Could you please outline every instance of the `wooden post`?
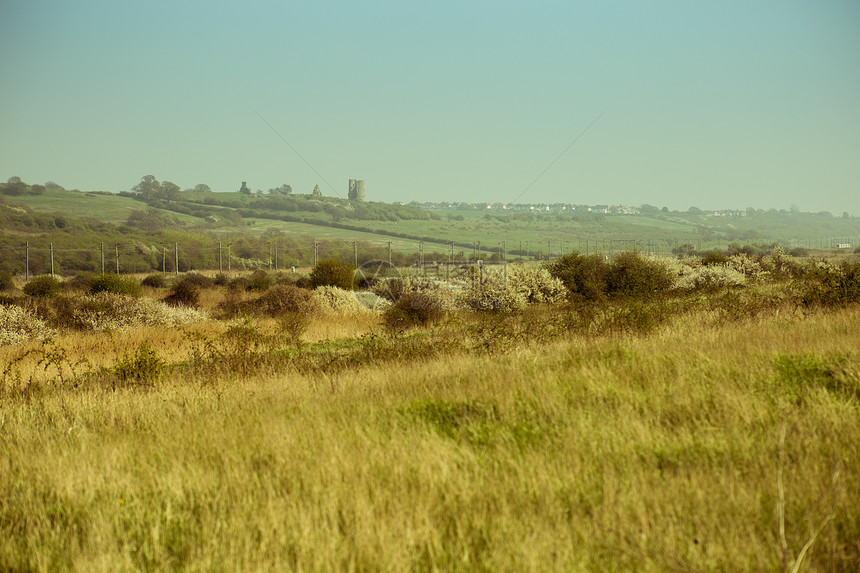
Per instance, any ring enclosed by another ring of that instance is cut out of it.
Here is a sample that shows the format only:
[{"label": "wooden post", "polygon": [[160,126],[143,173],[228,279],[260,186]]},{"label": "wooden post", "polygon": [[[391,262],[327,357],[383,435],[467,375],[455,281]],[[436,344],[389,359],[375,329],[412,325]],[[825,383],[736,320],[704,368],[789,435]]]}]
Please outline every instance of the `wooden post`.
[{"label": "wooden post", "polygon": [[29,241],[27,241],[25,247],[26,251],[25,276],[25,282],[29,282]]},{"label": "wooden post", "polygon": [[115,243],[115,254],[116,270],[116,274],[119,275],[119,260],[118,247],[118,243]]},{"label": "wooden post", "polygon": [[222,260],[222,244],[219,240],[218,251],[219,271],[219,273],[223,273]]},{"label": "wooden post", "polygon": [[178,241],[174,246],[175,271],[175,275],[178,276],[179,271],[178,266]]},{"label": "wooden post", "polygon": [[104,249],[104,244],[102,241],[100,244],[101,266],[101,274],[104,275],[105,273]]},{"label": "wooden post", "polygon": [[51,274],[52,278],[54,275],[54,256],[53,243],[50,243],[50,256]]},{"label": "wooden post", "polygon": [[454,261],[454,243],[452,240],[450,243],[450,248],[449,263],[446,275],[446,280],[450,280],[450,271]]},{"label": "wooden post", "polygon": [[507,286],[508,281],[507,268],[507,256],[506,241],[505,239],[502,243],[503,249],[503,255],[504,273],[504,277],[505,285]]}]

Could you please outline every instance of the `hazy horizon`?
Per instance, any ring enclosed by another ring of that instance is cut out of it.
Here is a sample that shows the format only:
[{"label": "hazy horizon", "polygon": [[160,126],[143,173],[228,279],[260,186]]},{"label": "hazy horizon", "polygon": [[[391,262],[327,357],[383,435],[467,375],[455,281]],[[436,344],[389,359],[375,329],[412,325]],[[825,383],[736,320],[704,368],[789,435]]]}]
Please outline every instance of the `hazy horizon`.
[{"label": "hazy horizon", "polygon": [[800,207],[802,211],[860,212],[860,3],[844,0],[701,4],[674,2],[573,2],[434,4],[372,3],[174,3],[42,2],[5,2],[0,9],[0,71],[7,84],[0,97],[0,179],[17,176],[30,183],[56,182],[70,189],[127,191],[148,173],[186,189],[205,182],[215,191],[236,191],[244,180],[253,191],[290,184],[296,193],[309,193],[317,183],[325,195],[346,197],[348,179],[365,179],[368,201],[443,201],[652,205],[678,210]]}]

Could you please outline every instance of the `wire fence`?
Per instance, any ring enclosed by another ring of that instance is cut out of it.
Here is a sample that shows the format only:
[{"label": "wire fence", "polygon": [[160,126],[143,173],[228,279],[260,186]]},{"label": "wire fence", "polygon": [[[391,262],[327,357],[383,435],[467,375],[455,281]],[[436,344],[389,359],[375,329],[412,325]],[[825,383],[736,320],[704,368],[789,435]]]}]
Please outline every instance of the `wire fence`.
[{"label": "wire fence", "polygon": [[[127,274],[156,273],[176,273],[194,271],[228,273],[259,269],[277,271],[315,266],[319,260],[331,258],[349,262],[358,267],[374,261],[381,261],[392,267],[418,267],[441,273],[451,268],[481,262],[488,265],[501,264],[518,260],[548,260],[573,252],[585,254],[603,253],[610,256],[618,252],[637,250],[650,254],[665,255],[676,253],[681,249],[702,250],[701,241],[612,239],[584,240],[499,240],[443,243],[411,240],[355,241],[336,239],[304,240],[283,239],[271,240],[201,241],[147,244],[140,241],[107,243],[103,242],[87,246],[64,244],[58,237],[57,241],[46,240],[0,245],[0,272],[7,272],[25,279],[41,274],[70,275],[85,272]],[[860,243],[859,237],[777,241],[787,248],[832,249],[850,250]]]}]

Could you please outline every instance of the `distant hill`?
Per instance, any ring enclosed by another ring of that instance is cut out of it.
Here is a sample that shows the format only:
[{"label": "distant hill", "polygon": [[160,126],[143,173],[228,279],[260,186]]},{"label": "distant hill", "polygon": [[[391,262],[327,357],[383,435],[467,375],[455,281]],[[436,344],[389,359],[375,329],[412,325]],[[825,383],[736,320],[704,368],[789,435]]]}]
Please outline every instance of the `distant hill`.
[{"label": "distant hill", "polygon": [[[0,184],[0,199],[8,205],[0,214],[3,234],[68,233],[94,232],[119,234],[185,232],[214,238],[228,236],[309,238],[324,237],[360,240],[425,241],[443,253],[452,242],[459,249],[476,249],[492,253],[505,248],[509,254],[546,256],[571,251],[620,250],[635,248],[664,253],[694,250],[725,249],[731,245],[779,243],[789,248],[830,249],[860,246],[860,219],[854,216],[780,210],[671,211],[647,205],[636,207],[600,205],[547,204],[512,205],[477,203],[391,203],[352,201],[340,198],[295,194],[273,189],[271,193],[213,193],[207,187],[181,191],[175,186],[162,193],[153,177],[154,192],[123,192],[119,193],[68,191],[56,184],[41,186],[15,181]],[[26,208],[26,213],[7,207]]]}]

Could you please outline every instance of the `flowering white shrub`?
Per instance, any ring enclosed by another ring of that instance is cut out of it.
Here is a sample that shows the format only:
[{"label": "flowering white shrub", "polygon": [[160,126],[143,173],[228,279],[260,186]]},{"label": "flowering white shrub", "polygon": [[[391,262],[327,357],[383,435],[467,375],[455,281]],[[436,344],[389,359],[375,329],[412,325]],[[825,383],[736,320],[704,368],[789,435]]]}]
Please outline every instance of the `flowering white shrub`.
[{"label": "flowering white shrub", "polygon": [[682,258],[668,257],[651,257],[650,259],[664,267],[674,278],[672,290],[690,290],[702,288],[712,288],[732,286],[740,286],[746,284],[747,278],[744,274],[736,270],[731,264],[714,265],[704,266],[699,257],[686,257]]},{"label": "flowering white shrub", "polygon": [[541,266],[531,265],[518,265],[507,268],[507,289],[514,291],[518,297],[523,297],[529,303],[559,303],[565,300],[567,291],[562,281],[550,274],[548,270]]},{"label": "flowering white shrub", "polygon": [[746,276],[727,265],[712,265],[695,268],[689,268],[689,272],[686,272],[677,278],[673,288],[686,290],[724,287],[735,286],[743,286],[746,282]]},{"label": "flowering white shrub", "polygon": [[20,343],[32,339],[43,339],[56,335],[55,331],[49,327],[30,310],[22,307],[0,305],[0,346]]},{"label": "flowering white shrub", "polygon": [[739,253],[729,257],[728,266],[734,270],[742,274],[748,279],[755,281],[761,281],[766,279],[769,274],[757,260],[744,253]]},{"label": "flowering white shrub", "polygon": [[388,300],[379,296],[372,292],[366,291],[361,291],[359,292],[354,292],[353,294],[356,300],[364,307],[370,310],[383,311],[390,307],[393,304]]},{"label": "flowering white shrub", "polygon": [[432,293],[446,311],[457,308],[459,304],[460,293],[466,288],[467,281],[455,279],[447,281],[437,277],[431,277],[419,275],[405,274],[404,275],[380,280],[373,285],[372,289],[375,294],[391,302],[395,303],[405,295],[412,293]]},{"label": "flowering white shrub", "polygon": [[364,305],[360,303],[353,292],[344,290],[337,287],[329,286],[320,286],[313,290],[313,296],[317,301],[323,311],[340,314],[353,314],[357,313],[370,312]]},{"label": "flowering white shrub", "polygon": [[511,265],[506,269],[499,267],[484,268],[482,278],[473,280],[471,284],[459,291],[460,306],[482,309],[513,310],[521,310],[534,303],[555,303],[564,302],[566,295],[566,289],[561,281],[550,274],[548,270],[538,265]]},{"label": "flowering white shrub", "polygon": [[76,302],[76,307],[72,313],[78,326],[99,331],[118,331],[143,326],[167,326],[171,327],[206,320],[207,314],[187,307],[171,307],[163,303],[144,298],[138,298],[106,292],[80,297]]}]

